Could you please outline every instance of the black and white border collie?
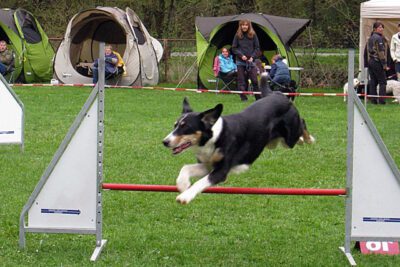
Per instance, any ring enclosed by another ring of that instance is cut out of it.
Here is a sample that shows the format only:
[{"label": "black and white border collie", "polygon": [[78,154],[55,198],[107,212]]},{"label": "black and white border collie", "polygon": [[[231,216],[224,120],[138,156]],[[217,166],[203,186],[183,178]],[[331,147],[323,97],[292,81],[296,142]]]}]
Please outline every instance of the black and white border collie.
[{"label": "black and white border collie", "polygon": [[[273,150],[280,142],[284,147],[292,148],[297,144],[310,144],[314,142],[314,138],[308,132],[305,123],[292,103],[286,96],[279,92],[271,92],[268,87],[267,76],[263,75],[260,81],[260,88],[263,93],[263,98],[255,102],[239,113],[225,116],[221,116],[223,105],[218,103],[214,108],[201,112],[193,112],[186,98],[184,99],[182,115],[175,124],[174,129],[163,141],[164,145],[172,150],[175,155],[191,147],[195,150],[198,163],[183,166],[176,181],[178,189],[181,193],[177,196],[176,201],[182,204],[187,204],[208,187],[225,181],[229,173],[238,173],[248,170],[249,166],[259,157],[265,147]],[[198,181],[191,185],[190,177],[201,177]]]}]

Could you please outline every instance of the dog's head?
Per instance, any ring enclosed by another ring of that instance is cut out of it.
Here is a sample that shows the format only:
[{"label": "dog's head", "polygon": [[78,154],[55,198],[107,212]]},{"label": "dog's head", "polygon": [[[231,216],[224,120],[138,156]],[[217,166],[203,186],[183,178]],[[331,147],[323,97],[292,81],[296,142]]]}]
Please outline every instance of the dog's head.
[{"label": "dog's head", "polygon": [[178,154],[192,146],[203,146],[213,135],[212,128],[217,121],[221,114],[224,106],[220,103],[213,108],[202,112],[193,112],[193,111],[186,97],[185,96],[183,103],[183,108],[181,117],[175,122],[174,129],[163,141],[163,144],[167,147],[171,149],[173,154]]}]

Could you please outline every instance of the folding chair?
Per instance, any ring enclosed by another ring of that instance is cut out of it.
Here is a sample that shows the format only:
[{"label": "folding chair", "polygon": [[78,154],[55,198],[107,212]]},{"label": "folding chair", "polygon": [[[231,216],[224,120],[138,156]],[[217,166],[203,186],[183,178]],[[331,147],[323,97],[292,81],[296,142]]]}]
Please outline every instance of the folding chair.
[{"label": "folding chair", "polygon": [[[236,88],[237,73],[232,71],[233,72],[225,73],[219,72],[216,78],[216,90],[229,90],[233,89],[230,87],[236,86],[233,88]],[[222,88],[219,89],[219,84],[221,80],[222,84]]]}]

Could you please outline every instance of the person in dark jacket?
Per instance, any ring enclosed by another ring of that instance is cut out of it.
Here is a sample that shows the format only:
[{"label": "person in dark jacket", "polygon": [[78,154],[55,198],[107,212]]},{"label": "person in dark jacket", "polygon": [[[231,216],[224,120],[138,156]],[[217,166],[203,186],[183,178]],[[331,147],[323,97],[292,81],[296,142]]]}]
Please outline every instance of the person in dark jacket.
[{"label": "person in dark jacket", "polygon": [[274,86],[274,84],[275,84],[283,86],[287,86],[290,82],[291,81],[289,69],[287,65],[283,62],[283,59],[281,55],[278,54],[273,56],[272,61],[273,64],[271,65],[270,76]]},{"label": "person in dark jacket", "polygon": [[[250,78],[254,92],[259,91],[258,85],[257,74],[257,70],[256,66],[254,62],[260,52],[260,47],[258,38],[249,20],[240,20],[238,28],[233,40],[232,47],[233,52],[236,56],[237,71],[238,81],[238,91],[245,91],[248,89],[247,82]],[[240,95],[242,101],[247,101],[247,98],[245,94]],[[256,100],[262,97],[259,94],[255,95]]]},{"label": "person in dark jacket", "polygon": [[[106,45],[104,49],[105,51],[105,79],[107,79],[117,72],[117,69],[118,59],[117,55],[113,53],[111,45]],[[93,76],[93,82],[95,85],[98,81],[98,59],[96,59],[94,63],[92,68]]]},{"label": "person in dark jacket", "polygon": [[[387,63],[387,57],[388,43],[386,39],[383,35],[384,25],[380,22],[375,22],[373,25],[373,31],[367,43],[368,67],[368,71],[370,76],[369,87],[370,90],[369,95],[377,95],[377,86],[379,83],[379,96],[386,96],[386,71],[389,70]],[[379,98],[379,102],[376,98],[372,98],[371,101],[372,104],[385,104],[385,98]]]}]

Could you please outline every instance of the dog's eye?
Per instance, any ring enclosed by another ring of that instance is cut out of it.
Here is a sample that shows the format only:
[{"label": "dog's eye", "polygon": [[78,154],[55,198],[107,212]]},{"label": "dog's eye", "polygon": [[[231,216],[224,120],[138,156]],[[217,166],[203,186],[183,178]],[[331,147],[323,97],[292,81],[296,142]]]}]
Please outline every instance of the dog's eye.
[{"label": "dog's eye", "polygon": [[185,130],[187,127],[187,125],[185,124],[180,124],[178,127],[181,129]]},{"label": "dog's eye", "polygon": [[180,129],[186,130],[190,127],[189,126],[186,122],[182,121],[181,121],[178,126]]}]

